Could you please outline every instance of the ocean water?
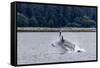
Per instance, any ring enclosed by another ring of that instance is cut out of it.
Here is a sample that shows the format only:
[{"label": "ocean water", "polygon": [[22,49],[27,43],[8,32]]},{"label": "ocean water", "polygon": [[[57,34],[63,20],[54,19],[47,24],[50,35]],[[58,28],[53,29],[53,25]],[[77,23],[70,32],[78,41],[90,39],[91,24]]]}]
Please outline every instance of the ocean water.
[{"label": "ocean water", "polygon": [[57,47],[53,47],[51,44],[56,41],[57,41],[59,37],[59,33],[57,32],[17,32],[17,60],[18,64],[30,64],[45,63],[63,62],[67,62],[80,61],[95,60],[96,60],[96,32],[62,32],[62,34],[65,40],[67,40],[71,42],[76,45],[77,45],[81,48],[85,50],[85,52],[74,52],[70,53],[60,54],[58,53],[61,53],[61,50],[57,49]]}]

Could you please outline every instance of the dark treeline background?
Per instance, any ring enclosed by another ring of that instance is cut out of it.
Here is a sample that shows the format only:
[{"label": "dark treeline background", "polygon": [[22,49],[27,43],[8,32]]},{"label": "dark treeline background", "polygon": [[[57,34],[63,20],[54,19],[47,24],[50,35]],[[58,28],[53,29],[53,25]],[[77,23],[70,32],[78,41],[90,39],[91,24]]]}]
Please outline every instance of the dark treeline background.
[{"label": "dark treeline background", "polygon": [[80,27],[78,28],[83,27],[81,28],[87,27],[89,28],[96,27],[96,8],[90,7],[85,7],[69,6],[53,5],[46,5],[32,4],[28,4],[18,3],[17,6],[17,27],[48,27],[52,28],[56,27],[54,28],[65,27]]}]

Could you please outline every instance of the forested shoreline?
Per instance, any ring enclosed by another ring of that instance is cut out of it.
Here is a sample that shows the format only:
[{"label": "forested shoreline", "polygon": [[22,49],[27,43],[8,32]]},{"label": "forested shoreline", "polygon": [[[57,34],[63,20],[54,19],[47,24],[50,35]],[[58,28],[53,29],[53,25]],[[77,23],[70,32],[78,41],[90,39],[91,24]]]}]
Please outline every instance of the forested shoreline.
[{"label": "forested shoreline", "polygon": [[92,7],[84,7],[68,6],[63,6],[49,5],[29,4],[17,4],[17,27],[42,27],[57,28],[70,27],[75,28],[73,27],[82,28],[95,28],[96,26],[96,8]]}]

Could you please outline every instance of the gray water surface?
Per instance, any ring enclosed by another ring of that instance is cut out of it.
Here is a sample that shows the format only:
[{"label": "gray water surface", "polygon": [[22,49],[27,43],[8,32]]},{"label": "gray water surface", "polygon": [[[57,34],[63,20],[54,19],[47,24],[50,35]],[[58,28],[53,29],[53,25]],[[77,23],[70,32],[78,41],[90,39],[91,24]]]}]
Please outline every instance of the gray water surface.
[{"label": "gray water surface", "polygon": [[96,60],[96,32],[62,32],[62,34],[64,38],[65,39],[86,50],[86,52],[76,53],[67,53],[63,55],[59,54],[61,51],[52,46],[51,43],[57,40],[59,35],[59,33],[57,32],[17,32],[17,58],[18,64],[30,64],[45,63],[60,62],[67,62],[71,61],[69,62],[76,61],[83,61],[92,60]]}]

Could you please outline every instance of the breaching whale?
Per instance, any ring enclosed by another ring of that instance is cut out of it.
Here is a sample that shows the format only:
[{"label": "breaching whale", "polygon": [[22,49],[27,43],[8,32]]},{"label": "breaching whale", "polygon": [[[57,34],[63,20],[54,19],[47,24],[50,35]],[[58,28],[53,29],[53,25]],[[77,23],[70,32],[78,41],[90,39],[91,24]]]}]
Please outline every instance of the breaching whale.
[{"label": "breaching whale", "polygon": [[61,30],[59,33],[59,37],[57,41],[54,41],[51,45],[56,48],[60,50],[62,52],[59,54],[72,53],[76,52],[80,53],[81,52],[85,52],[85,50],[80,48],[78,45],[76,45],[73,43],[65,39],[64,38],[62,34],[61,35]]}]

